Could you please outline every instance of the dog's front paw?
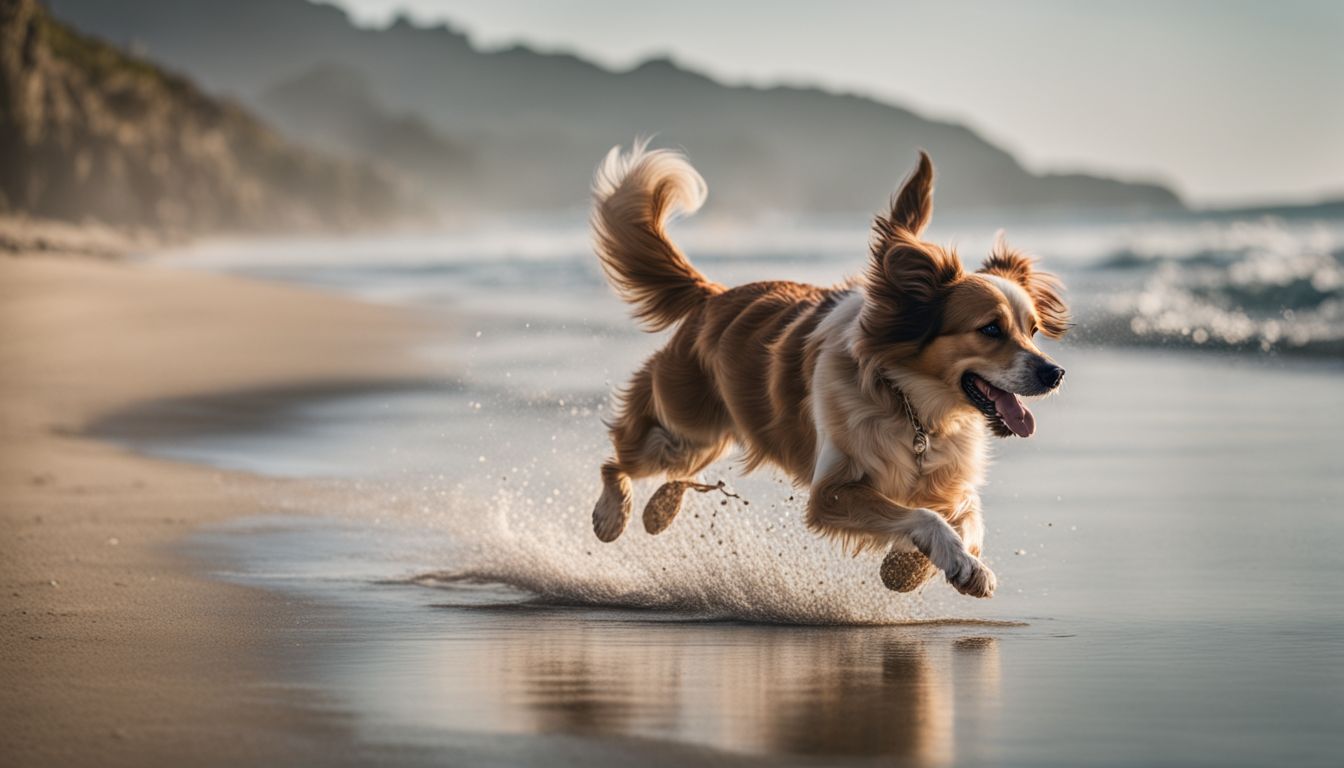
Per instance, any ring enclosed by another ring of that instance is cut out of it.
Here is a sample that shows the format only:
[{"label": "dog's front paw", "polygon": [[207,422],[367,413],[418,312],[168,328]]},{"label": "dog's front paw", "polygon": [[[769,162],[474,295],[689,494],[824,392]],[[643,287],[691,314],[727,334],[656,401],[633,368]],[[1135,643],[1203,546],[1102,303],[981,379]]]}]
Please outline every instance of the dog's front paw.
[{"label": "dog's front paw", "polygon": [[993,572],[980,560],[968,552],[964,552],[958,560],[956,570],[948,570],[946,574],[948,582],[959,592],[965,595],[980,598],[987,598],[992,596],[997,586],[997,580]]}]

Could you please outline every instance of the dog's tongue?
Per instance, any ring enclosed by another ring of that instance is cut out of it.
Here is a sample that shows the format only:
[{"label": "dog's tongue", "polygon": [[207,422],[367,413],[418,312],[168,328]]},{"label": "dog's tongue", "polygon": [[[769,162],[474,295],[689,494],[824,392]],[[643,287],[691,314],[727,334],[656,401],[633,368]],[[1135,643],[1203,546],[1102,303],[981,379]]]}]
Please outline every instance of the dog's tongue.
[{"label": "dog's tongue", "polygon": [[997,413],[1002,419],[1007,427],[1017,436],[1025,438],[1030,436],[1034,433],[1035,425],[1033,414],[1027,409],[1016,395],[998,388],[980,378],[977,382],[984,393],[994,402]]}]

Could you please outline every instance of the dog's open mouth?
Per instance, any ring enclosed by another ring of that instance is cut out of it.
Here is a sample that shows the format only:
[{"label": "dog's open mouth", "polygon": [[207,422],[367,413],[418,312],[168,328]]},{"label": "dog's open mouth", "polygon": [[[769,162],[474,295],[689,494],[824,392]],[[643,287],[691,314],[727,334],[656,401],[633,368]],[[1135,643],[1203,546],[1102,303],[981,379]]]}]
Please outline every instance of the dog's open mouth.
[{"label": "dog's open mouth", "polygon": [[962,378],[962,387],[968,398],[985,416],[994,432],[1001,437],[1015,435],[1025,438],[1032,435],[1035,428],[1034,417],[1015,394],[996,387],[980,376],[968,371]]}]

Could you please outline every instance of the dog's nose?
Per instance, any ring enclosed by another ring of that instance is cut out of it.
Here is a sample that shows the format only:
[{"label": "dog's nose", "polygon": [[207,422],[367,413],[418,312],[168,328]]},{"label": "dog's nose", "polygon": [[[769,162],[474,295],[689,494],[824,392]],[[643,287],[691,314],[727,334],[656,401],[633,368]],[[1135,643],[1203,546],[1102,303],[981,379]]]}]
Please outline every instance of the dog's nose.
[{"label": "dog's nose", "polygon": [[1065,370],[1057,365],[1048,363],[1041,366],[1037,369],[1037,376],[1042,385],[1050,389],[1055,389],[1060,385],[1065,374]]}]

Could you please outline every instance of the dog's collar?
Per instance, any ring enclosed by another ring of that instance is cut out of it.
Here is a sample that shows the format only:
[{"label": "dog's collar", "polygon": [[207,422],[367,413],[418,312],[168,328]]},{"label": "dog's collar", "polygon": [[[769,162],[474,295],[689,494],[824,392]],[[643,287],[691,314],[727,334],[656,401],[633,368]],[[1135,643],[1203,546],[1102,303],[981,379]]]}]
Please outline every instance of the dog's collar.
[{"label": "dog's collar", "polygon": [[879,373],[879,378],[896,396],[902,404],[913,429],[914,435],[912,447],[918,469],[922,471],[924,458],[930,443],[929,435],[918,416],[912,403],[903,390],[883,374]]}]

